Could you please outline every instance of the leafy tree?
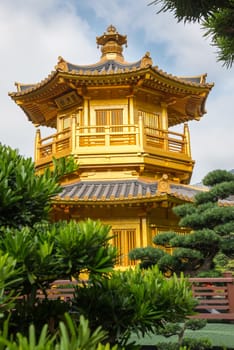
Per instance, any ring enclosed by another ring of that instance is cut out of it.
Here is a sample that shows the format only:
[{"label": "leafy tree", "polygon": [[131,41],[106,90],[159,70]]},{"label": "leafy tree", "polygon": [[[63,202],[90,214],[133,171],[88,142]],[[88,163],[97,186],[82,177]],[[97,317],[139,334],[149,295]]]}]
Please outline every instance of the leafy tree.
[{"label": "leafy tree", "polygon": [[206,271],[211,271],[214,267],[214,260],[218,253],[222,253],[229,259],[234,259],[234,211],[233,206],[228,205],[228,197],[234,194],[234,174],[223,170],[216,170],[211,172],[204,178],[203,183],[209,187],[209,191],[203,191],[197,194],[193,204],[185,204],[174,208],[175,213],[180,217],[180,226],[191,228],[191,233],[187,235],[179,235],[175,233],[163,233],[154,237],[153,242],[158,245],[174,248],[172,255],[163,252],[163,256],[157,253],[157,248],[151,248],[155,250],[155,257],[157,254],[157,259],[151,259],[152,255],[140,254],[141,252],[137,250],[130,252],[130,258],[141,259],[142,263],[148,258],[148,264],[158,264],[159,268],[165,273],[178,273],[182,271],[187,275],[191,276]]},{"label": "leafy tree", "polygon": [[19,154],[17,150],[14,150],[9,147],[0,144],[0,226],[9,226],[17,227],[27,225],[31,226],[35,223],[47,219],[50,208],[50,201],[51,197],[62,191],[58,181],[65,173],[76,170],[77,166],[72,160],[71,158],[61,158],[58,160],[54,159],[54,170],[47,169],[43,174],[36,174],[33,162],[31,158],[25,158]]},{"label": "leafy tree", "polygon": [[[2,304],[0,313],[6,316],[11,309],[11,323],[16,322],[18,329],[26,330],[29,323],[36,321],[37,327],[50,319],[59,319],[70,306],[66,303],[58,301],[48,301],[47,289],[52,281],[60,278],[69,279],[73,277],[79,278],[80,273],[86,271],[93,279],[96,275],[105,274],[112,270],[115,263],[117,253],[115,248],[109,244],[109,226],[103,225],[98,221],[87,220],[86,222],[60,222],[52,224],[48,222],[48,215],[50,208],[50,199],[61,190],[59,179],[78,168],[72,157],[53,159],[53,165],[52,169],[47,168],[43,174],[36,174],[31,158],[27,159],[19,155],[18,151],[0,144],[0,296]],[[45,300],[38,300],[37,295],[40,290],[44,294]],[[20,297],[13,303],[15,294]]]},{"label": "leafy tree", "polygon": [[[12,312],[11,321],[18,325],[17,328],[22,331],[26,330],[31,322],[35,322],[37,326],[42,325],[49,319],[53,320],[53,328],[62,316],[69,308],[69,304],[57,300],[53,301],[48,301],[48,297],[47,290],[52,282],[57,279],[67,279],[68,281],[75,277],[79,280],[80,273],[85,272],[92,279],[99,275],[107,274],[112,270],[116,260],[117,251],[109,242],[110,238],[109,234],[110,226],[102,224],[98,221],[87,220],[86,222],[60,222],[53,224],[39,223],[32,228],[24,227],[19,230],[10,228],[4,229],[0,237],[0,251],[13,261],[15,266],[19,270],[17,276],[21,281],[15,287],[15,291],[18,295],[26,297],[25,301],[21,299],[18,300]],[[38,294],[40,290],[45,300],[38,300]]]},{"label": "leafy tree", "polygon": [[178,350],[182,348],[180,347],[185,347],[186,349],[195,350],[199,350],[212,349],[212,345],[210,340],[206,338],[197,339],[195,338],[191,338],[185,337],[185,333],[187,329],[194,331],[202,329],[206,324],[206,320],[201,319],[190,319],[182,323],[172,323],[164,322],[162,327],[158,327],[157,333],[166,337],[170,337],[176,335],[177,335],[178,341],[176,342],[161,342],[157,344],[157,350]]},{"label": "leafy tree", "polygon": [[159,12],[172,12],[174,16],[178,21],[191,22],[200,22],[206,31],[204,36],[210,36],[214,46],[218,48],[218,60],[228,67],[232,66],[234,58],[234,0],[155,0],[150,3],[156,5],[161,5]]},{"label": "leafy tree", "polygon": [[[72,318],[76,317],[77,325],[82,323],[76,312],[82,313],[88,317],[92,331],[101,325],[108,334],[107,339],[112,345],[125,343],[132,331],[142,334],[154,328],[157,323],[164,318],[168,321],[180,320],[192,313],[195,303],[187,282],[182,277],[180,281],[175,276],[168,281],[156,269],[143,274],[141,270],[112,273],[117,253],[115,248],[109,244],[109,226],[96,221],[88,220],[84,222],[65,222],[49,223],[48,218],[51,197],[61,190],[57,182],[68,170],[74,170],[72,160],[54,160],[54,170],[47,169],[42,175],[36,174],[32,160],[23,158],[16,151],[4,146],[0,146],[0,291],[4,305],[0,308],[0,313],[4,316],[0,322],[3,330],[0,339],[0,348],[19,349],[77,349],[81,341],[74,328],[62,326],[60,322],[64,319],[65,312],[72,312]],[[50,300],[47,289],[51,282],[62,278],[68,280],[74,277],[78,280],[81,272],[87,272],[88,283],[77,287],[79,291],[74,301]],[[60,332],[69,335],[61,340],[61,347],[46,336],[47,329],[53,334],[58,332],[60,323]],[[89,331],[84,337],[88,343],[79,348],[92,349]],[[5,323],[11,313],[9,328],[13,335],[7,338]],[[15,300],[5,299],[5,292],[10,292],[10,288],[15,290],[9,297],[20,296]],[[98,345],[97,350],[106,350],[111,347]],[[26,335],[30,324],[35,324],[29,330],[29,336]],[[38,345],[36,339],[37,334],[39,336]],[[80,303],[77,298],[84,298]],[[92,348],[96,350],[95,342]],[[42,327],[47,322],[48,326]]]},{"label": "leafy tree", "polygon": [[0,239],[0,250],[14,259],[17,267],[21,269],[22,284],[20,288],[23,288],[22,293],[27,294],[31,293],[33,289],[43,289],[48,288],[48,284],[59,278],[68,279],[74,277],[78,279],[81,272],[85,272],[92,275],[97,274],[109,273],[112,269],[115,263],[117,253],[116,248],[109,244],[110,237],[109,234],[110,226],[101,224],[101,222],[89,220],[79,222],[71,221],[67,223],[63,221],[51,224],[47,223],[37,224],[33,228],[25,227],[19,230],[8,228],[2,231]]}]

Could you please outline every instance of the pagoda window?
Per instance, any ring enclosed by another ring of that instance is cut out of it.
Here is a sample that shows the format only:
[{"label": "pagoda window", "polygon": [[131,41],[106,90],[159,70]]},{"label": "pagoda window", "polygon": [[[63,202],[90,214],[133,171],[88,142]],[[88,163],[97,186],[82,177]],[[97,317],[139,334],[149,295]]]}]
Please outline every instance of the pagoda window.
[{"label": "pagoda window", "polygon": [[113,240],[113,244],[118,250],[118,256],[119,256],[117,264],[118,265],[122,266],[135,265],[135,262],[129,259],[128,256],[128,252],[133,249],[136,248],[136,229],[130,228],[128,229],[112,229]]},{"label": "pagoda window", "polygon": [[105,132],[105,130],[104,126],[110,126],[111,132],[122,132],[123,130],[123,109],[100,109],[96,110],[96,123],[97,129],[96,127],[96,132]]}]

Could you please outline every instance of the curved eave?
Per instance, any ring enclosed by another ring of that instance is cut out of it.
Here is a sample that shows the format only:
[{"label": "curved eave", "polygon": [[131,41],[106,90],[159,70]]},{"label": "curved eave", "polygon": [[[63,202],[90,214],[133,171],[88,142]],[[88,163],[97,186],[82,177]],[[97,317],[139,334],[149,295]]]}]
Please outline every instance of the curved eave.
[{"label": "curved eave", "polygon": [[[26,84],[16,83],[18,87],[19,91],[15,92],[9,92],[8,94],[11,98],[15,100],[18,97],[22,97],[26,95],[28,95],[35,91],[40,89],[45,86],[50,82],[53,81],[54,77],[59,73],[56,71],[52,71],[47,77],[38,83],[34,84]],[[25,88],[21,89],[22,85]],[[25,87],[29,86],[28,87],[28,88]]]},{"label": "curved eave", "polygon": [[[191,98],[191,104],[188,100],[188,106],[193,106],[194,110],[190,112],[186,110],[186,106],[182,104],[182,111],[176,110],[174,114],[179,116],[179,122],[191,120],[198,118],[205,113],[205,100],[214,84],[200,84],[193,82],[189,82],[168,74],[154,67],[149,66],[145,68],[137,68],[137,67],[121,69],[114,71],[111,70],[100,72],[96,70],[88,71],[77,71],[75,70],[69,71],[58,69],[52,72],[48,77],[37,84],[33,85],[24,85],[23,90],[9,93],[9,96],[23,109],[29,120],[36,124],[52,126],[59,110],[55,102],[55,99],[69,92],[75,91],[79,88],[106,88],[121,86],[121,90],[125,85],[128,90],[125,94],[129,94],[132,88],[144,93],[144,89],[152,94],[157,93],[168,94],[181,100],[185,98]],[[18,87],[23,85],[18,84]]]},{"label": "curved eave", "polygon": [[[168,85],[168,89],[171,86],[184,91],[189,90],[190,92],[192,88],[198,91],[203,90],[208,91],[212,88],[214,84],[202,83],[191,82],[182,78],[177,77],[160,70],[156,67],[148,67],[144,68],[136,66],[130,64],[129,67],[123,65],[123,68],[117,69],[117,70],[99,71],[92,68],[92,70],[82,69],[63,70],[58,67],[56,71],[52,71],[47,77],[37,84],[25,85],[17,83],[19,88],[22,87],[19,91],[15,92],[10,92],[9,95],[14,99],[18,97],[22,97],[30,94],[43,88],[55,79],[58,75],[65,78],[70,78],[77,77],[77,79],[82,80],[89,85],[96,84],[99,78],[104,79],[108,79],[113,78],[113,83],[116,77],[122,76],[127,78],[130,77],[134,77],[138,76],[146,82],[150,80],[156,82],[160,82]],[[83,67],[81,66],[74,66],[75,67]],[[87,68],[89,66],[83,66]]]},{"label": "curved eave", "polygon": [[93,198],[89,199],[83,199],[75,198],[68,197],[62,198],[58,196],[54,197],[51,201],[52,205],[57,206],[63,205],[74,206],[94,206],[92,205],[99,206],[105,206],[110,205],[114,206],[119,205],[136,205],[147,204],[147,203],[151,204],[157,202],[163,202],[165,201],[177,203],[188,202],[193,202],[193,199],[183,196],[179,194],[171,194],[161,193],[163,194],[150,195],[134,197],[124,198],[102,199]]},{"label": "curved eave", "polygon": [[[176,192],[174,193],[162,193],[154,195],[150,195],[134,197],[124,198],[104,199],[106,200],[93,198],[89,199],[85,199],[73,198],[68,197],[62,198],[58,196],[54,197],[51,201],[51,203],[54,207],[64,205],[73,207],[76,206],[121,206],[125,205],[132,206],[137,206],[143,204],[143,205],[155,203],[166,202],[171,202],[175,204],[190,203],[194,203],[194,198],[188,197]],[[234,201],[220,201],[219,204],[221,206],[229,206],[234,207]]]},{"label": "curved eave", "polygon": [[160,69],[156,66],[155,66],[151,68],[153,72],[157,74],[159,76],[169,79],[169,81],[177,82],[188,87],[192,87],[205,88],[211,89],[214,85],[213,83],[205,83],[205,80],[206,74],[202,74],[198,76],[184,77],[175,76],[164,71]]},{"label": "curved eave", "polygon": [[[199,119],[202,115],[206,113],[205,106],[206,99],[209,93],[213,86],[213,84],[199,84],[185,81],[173,76],[169,75],[164,72],[156,70],[152,68],[145,71],[145,77],[141,85],[140,89],[146,89],[146,91],[160,91],[164,96],[165,100],[164,102],[168,103],[168,108],[172,111],[174,110],[177,115],[180,119],[185,118],[184,122],[195,119]],[[192,107],[191,111],[187,109],[187,106]],[[179,105],[181,105],[182,109],[178,108]]]}]

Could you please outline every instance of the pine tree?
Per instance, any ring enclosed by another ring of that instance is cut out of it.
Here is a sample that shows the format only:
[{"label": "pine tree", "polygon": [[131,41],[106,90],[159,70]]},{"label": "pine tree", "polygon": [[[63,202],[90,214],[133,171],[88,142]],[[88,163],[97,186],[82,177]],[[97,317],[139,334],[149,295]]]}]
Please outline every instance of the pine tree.
[{"label": "pine tree", "polygon": [[[173,247],[173,252],[171,255],[164,252],[163,255],[156,254],[157,248],[152,248],[150,254],[156,258],[152,259],[144,248],[140,251],[136,249],[130,252],[130,259],[142,259],[142,266],[146,260],[148,265],[158,264],[159,268],[165,273],[178,273],[182,271],[187,275],[192,276],[204,271],[209,271],[214,269],[214,259],[218,254],[222,253],[229,259],[234,259],[234,207],[231,205],[230,196],[234,195],[234,174],[223,170],[215,170],[207,175],[203,181],[204,185],[208,186],[209,190],[200,192],[195,197],[194,204],[185,204],[174,208],[175,213],[180,217],[179,226],[191,228],[191,233],[185,236],[170,232],[160,234],[154,237],[153,242],[157,245]],[[155,249],[155,254],[152,253],[152,249]]]},{"label": "pine tree", "polygon": [[162,5],[158,12],[172,12],[174,16],[178,21],[191,22],[199,22],[205,30],[204,36],[210,36],[214,46],[218,48],[218,60],[228,67],[232,66],[234,59],[234,0],[155,0],[150,3],[156,5]]}]

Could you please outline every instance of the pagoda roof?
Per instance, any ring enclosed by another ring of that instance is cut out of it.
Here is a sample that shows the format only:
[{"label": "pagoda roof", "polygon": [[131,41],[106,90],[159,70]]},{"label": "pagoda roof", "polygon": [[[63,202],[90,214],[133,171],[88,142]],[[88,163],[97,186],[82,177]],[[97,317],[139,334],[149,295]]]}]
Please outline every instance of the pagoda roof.
[{"label": "pagoda roof", "polygon": [[[101,59],[97,63],[85,65],[79,65],[68,62],[64,58],[59,57],[55,68],[46,78],[39,82],[34,84],[28,84],[16,83],[17,88],[17,92],[10,92],[9,96],[21,107],[28,117],[33,123],[41,125],[54,126],[57,114],[63,109],[81,106],[84,95],[95,99],[97,93],[102,93],[103,89],[115,89],[115,93],[119,96],[117,90],[123,98],[133,94],[144,94],[153,98],[163,97],[161,102],[167,102],[174,110],[173,115],[177,115],[177,118],[171,117],[171,126],[186,121],[200,118],[205,112],[205,104],[206,98],[214,84],[206,83],[206,74],[189,77],[180,77],[169,74],[155,66],[148,51],[139,61],[129,63],[125,61],[122,53],[123,49],[122,46],[127,43],[127,37],[119,34],[114,26],[109,26],[102,36],[97,37],[97,43],[103,47],[101,48],[102,54]],[[73,102],[62,107],[58,101],[63,96]],[[72,93],[72,99],[67,95]],[[181,102],[175,105],[177,99]]]},{"label": "pagoda roof", "polygon": [[[83,181],[79,180],[71,184],[63,185],[61,193],[52,199],[53,204],[82,205],[91,204],[89,205],[127,204],[137,204],[151,202],[171,201],[177,203],[189,202],[192,203],[196,194],[209,190],[208,188],[189,185],[185,185],[176,183],[172,183],[166,180],[167,185],[165,188],[165,181],[162,179],[155,181],[149,181],[142,179],[120,180]],[[234,206],[234,196],[230,196],[226,199],[220,200],[219,203],[222,206]],[[164,182],[163,187],[161,186],[161,182]]]},{"label": "pagoda roof", "polygon": [[[89,78],[88,82],[90,86],[93,80],[95,80],[98,76],[103,78],[117,75],[140,76],[136,73],[142,73],[145,75],[147,72],[153,76],[146,75],[145,78],[153,80],[153,78],[165,78],[169,81],[179,83],[181,89],[190,87],[211,89],[214,84],[206,83],[206,74],[202,74],[197,76],[185,77],[172,75],[158,68],[158,66],[153,66],[148,52],[146,55],[141,59],[132,63],[113,60],[100,61],[94,64],[84,65],[77,65],[69,62],[60,57],[54,71],[51,72],[46,78],[39,82],[34,84],[29,84],[15,83],[17,87],[17,92],[11,92],[8,94],[12,97],[18,97],[29,94],[45,86],[51,82],[58,76],[65,78],[75,76],[81,79],[87,77]],[[176,89],[179,89],[178,84]]]},{"label": "pagoda roof", "polygon": [[139,179],[135,179],[133,180],[120,180],[86,181],[78,181],[72,184],[64,185],[61,193],[53,198],[53,203],[60,202],[86,204],[102,203],[135,202],[141,202],[159,200],[163,200],[166,195],[173,198],[188,202],[192,202],[195,195],[200,192],[205,190],[191,186],[171,183],[168,190],[161,191],[159,181],[150,181],[150,182]]}]

